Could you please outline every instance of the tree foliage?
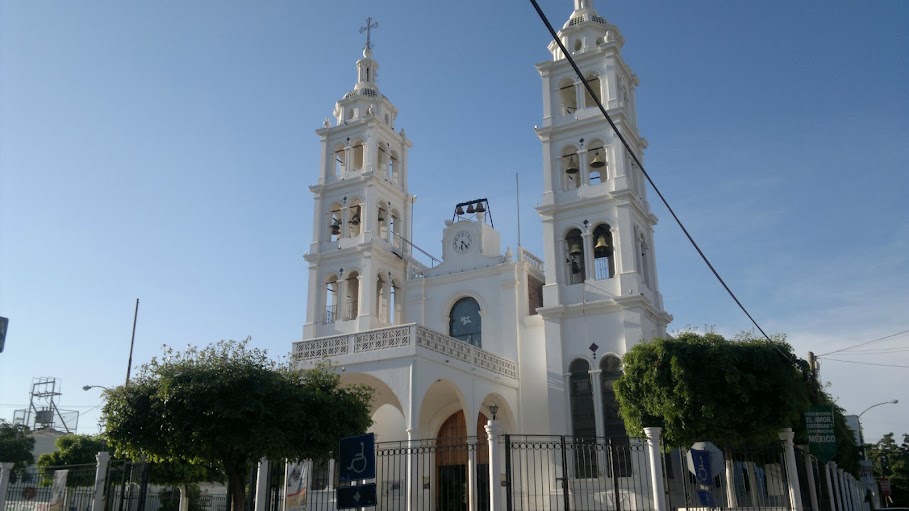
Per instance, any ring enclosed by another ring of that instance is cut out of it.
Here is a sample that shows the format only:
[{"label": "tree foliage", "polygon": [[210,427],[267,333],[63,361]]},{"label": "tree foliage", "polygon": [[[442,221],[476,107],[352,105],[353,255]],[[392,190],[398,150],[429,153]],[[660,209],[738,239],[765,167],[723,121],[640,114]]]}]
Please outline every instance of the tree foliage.
[{"label": "tree foliage", "polygon": [[778,432],[799,422],[808,402],[808,395],[802,371],[804,362],[793,355],[791,347],[782,340],[772,341],[741,336],[732,341],[714,333],[700,335],[689,331],[670,339],[657,339],[634,347],[623,357],[624,373],[615,384],[621,414],[629,431],[641,432],[645,426],[662,426],[667,445],[689,445],[696,441],[709,440],[728,447],[757,446],[778,442]]},{"label": "tree foliage", "polygon": [[[48,475],[46,469],[53,467],[80,465],[95,465],[97,461],[96,454],[106,450],[106,441],[99,436],[69,434],[58,437],[55,441],[55,451],[39,455],[37,464],[45,474],[41,485],[50,485],[52,481],[52,474]],[[95,472],[88,470],[71,471],[67,478],[67,487],[90,486],[94,484]]]},{"label": "tree foliage", "polygon": [[247,341],[222,341],[204,348],[189,347],[181,353],[165,346],[163,355],[140,367],[137,376],[126,385],[108,391],[103,417],[108,439],[119,455],[145,455],[150,462],[174,462],[218,466],[227,476],[235,509],[242,508],[245,496],[244,485],[248,467],[263,457],[271,459],[324,459],[337,445],[339,438],[362,433],[372,423],[369,414],[370,390],[362,386],[341,387],[339,376],[326,367],[301,372],[272,361],[263,350],[249,348]]},{"label": "tree foliage", "polygon": [[909,434],[903,434],[902,443],[898,444],[893,433],[887,433],[878,443],[866,446],[868,459],[872,461],[873,470],[876,479],[887,478],[891,481],[892,500],[889,504],[889,508],[898,506],[909,507]]},{"label": "tree foliage", "polygon": [[0,419],[0,461],[14,463],[12,471],[12,478],[16,478],[28,466],[34,463],[34,458],[32,453],[35,441],[31,435],[27,426],[16,424],[11,424]]}]

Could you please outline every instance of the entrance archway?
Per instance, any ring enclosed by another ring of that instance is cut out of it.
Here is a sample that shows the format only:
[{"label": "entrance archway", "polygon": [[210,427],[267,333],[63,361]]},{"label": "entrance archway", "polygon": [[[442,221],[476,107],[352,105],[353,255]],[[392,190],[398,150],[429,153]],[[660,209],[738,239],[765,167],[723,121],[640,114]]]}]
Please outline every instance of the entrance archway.
[{"label": "entrance archway", "polygon": [[485,429],[488,418],[480,412],[477,417],[477,436],[473,438],[467,437],[466,419],[463,411],[457,411],[447,418],[442,424],[438,432],[435,452],[437,485],[436,499],[438,511],[466,511],[469,507],[469,488],[468,469],[472,461],[475,468],[475,476],[477,496],[477,510],[489,510],[489,467],[488,438]]}]

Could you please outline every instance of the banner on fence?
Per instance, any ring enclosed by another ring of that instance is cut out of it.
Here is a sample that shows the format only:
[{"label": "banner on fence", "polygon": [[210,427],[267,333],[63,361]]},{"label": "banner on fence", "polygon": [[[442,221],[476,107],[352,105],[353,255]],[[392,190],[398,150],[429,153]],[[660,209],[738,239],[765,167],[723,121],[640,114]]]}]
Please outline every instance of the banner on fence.
[{"label": "banner on fence", "polygon": [[55,470],[51,493],[51,498],[47,507],[47,511],[63,511],[68,470]]},{"label": "banner on fence", "polygon": [[307,468],[306,462],[287,462],[285,472],[285,488],[284,511],[301,511],[305,509],[309,475]]},{"label": "banner on fence", "polygon": [[834,416],[833,407],[829,405],[816,405],[809,408],[805,415],[806,427],[808,435],[809,447],[810,453],[816,457],[823,463],[831,461],[837,452],[836,438],[834,427]]}]

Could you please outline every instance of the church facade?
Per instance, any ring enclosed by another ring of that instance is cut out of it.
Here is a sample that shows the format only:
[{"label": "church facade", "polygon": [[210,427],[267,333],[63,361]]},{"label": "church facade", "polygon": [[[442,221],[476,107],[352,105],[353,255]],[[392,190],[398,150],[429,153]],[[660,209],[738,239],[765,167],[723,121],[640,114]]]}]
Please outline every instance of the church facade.
[{"label": "church facade", "polygon": [[596,13],[590,0],[575,0],[573,11],[559,33],[594,93],[588,92],[554,41],[548,47],[552,58],[536,65],[542,81],[543,118],[536,131],[542,146],[543,189],[537,211],[543,222],[544,252],[539,257],[521,248],[504,250],[483,197],[453,205],[452,217],[439,220],[443,232],[442,259],[430,265],[421,263],[409,237],[414,196],[408,185],[408,152],[412,145],[404,130],[396,128],[397,107],[377,88],[377,64],[368,41],[356,66],[357,84],[337,102],[333,117],[317,130],[321,145],[318,181],[312,185],[314,216],[312,245],[305,257],[310,277],[303,339],[293,344],[293,359],[303,369],[327,359],[337,366],[345,383],[362,383],[374,388],[373,427],[378,442],[486,436],[483,427],[492,416],[492,408],[506,433],[627,438],[611,385],[621,373],[620,357],[635,344],[665,335],[671,317],[663,309],[655,264],[653,230],[657,220],[649,208],[643,175],[600,112],[593,95],[600,100],[640,160],[647,143],[638,132],[635,110],[636,77],[620,55],[623,39],[619,29]]}]

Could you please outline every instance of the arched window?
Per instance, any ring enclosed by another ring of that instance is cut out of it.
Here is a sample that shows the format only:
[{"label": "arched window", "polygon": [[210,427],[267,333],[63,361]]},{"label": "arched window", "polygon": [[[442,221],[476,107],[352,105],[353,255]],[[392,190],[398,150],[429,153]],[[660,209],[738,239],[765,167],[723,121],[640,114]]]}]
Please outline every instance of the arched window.
[{"label": "arched window", "polygon": [[329,235],[328,239],[331,241],[338,241],[342,236],[342,207],[340,203],[335,203],[330,206],[330,210],[328,213],[328,221]]},{"label": "arched window", "polygon": [[[592,440],[596,438],[596,424],[593,399],[593,391],[589,371],[590,367],[588,361],[581,359],[576,359],[569,366],[569,387],[572,427],[572,432],[579,444],[585,440]],[[597,457],[594,449],[584,449],[579,445],[575,453],[575,462],[576,478],[589,478],[597,476]]]},{"label": "arched window", "polygon": [[610,226],[606,224],[600,224],[594,230],[593,236],[594,242],[595,277],[598,281],[615,277],[615,263],[614,259],[615,249]]},{"label": "arched window", "polygon": [[584,91],[585,103],[584,107],[592,108],[598,107],[594,98],[597,100],[601,100],[600,80],[598,76],[588,76],[585,81],[594,92],[594,96],[592,96],[585,86]]},{"label": "arched window", "polygon": [[566,236],[565,240],[567,275],[568,273],[568,284],[574,284],[583,283],[586,277],[585,272],[585,264],[583,240],[580,229],[572,229]]},{"label": "arched window", "polygon": [[567,115],[574,114],[577,110],[577,102],[576,87],[573,81],[569,79],[561,81],[559,88],[560,110],[561,115]]},{"label": "arched window", "polygon": [[351,170],[363,170],[364,164],[364,143],[359,140],[354,142],[351,150],[352,154],[353,165]]},{"label": "arched window", "polygon": [[357,318],[358,314],[359,278],[359,273],[353,270],[345,279],[345,309],[344,320],[352,320]]},{"label": "arched window", "polygon": [[339,310],[338,303],[339,298],[340,284],[336,275],[331,275],[327,280],[325,286],[325,294],[324,298],[325,310],[323,319],[323,323],[327,324],[334,323],[338,317]]},{"label": "arched window", "polygon": [[338,177],[341,175],[341,172],[346,171],[345,160],[346,154],[344,146],[340,144],[335,146],[334,153],[334,160],[333,167],[335,176]]},{"label": "arched window", "polygon": [[351,237],[355,237],[362,233],[362,206],[360,203],[356,203],[349,208],[348,228],[349,236]]},{"label": "arched window", "polygon": [[592,141],[587,152],[588,164],[587,172],[589,185],[595,185],[605,181],[607,177],[608,160],[607,159],[608,154],[602,142],[598,141]]},{"label": "arched window", "polygon": [[451,309],[449,325],[449,335],[455,338],[478,347],[482,347],[481,336],[481,326],[480,307],[477,301],[470,297],[466,297],[457,301]]},{"label": "arched window", "polygon": [[563,190],[571,190],[579,187],[581,178],[580,173],[580,163],[578,153],[578,149],[574,146],[567,146],[562,149],[562,155],[560,159],[563,179]]},{"label": "arched window", "polygon": [[629,448],[629,438],[626,431],[624,422],[619,413],[619,406],[613,385],[622,375],[621,359],[614,355],[607,355],[600,361],[602,405],[605,436],[610,439],[613,450],[611,469],[615,471],[618,476],[623,477],[630,476],[632,472],[631,459]]}]

